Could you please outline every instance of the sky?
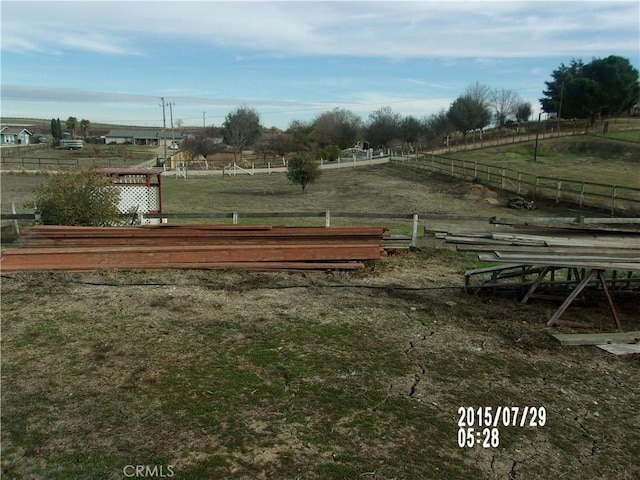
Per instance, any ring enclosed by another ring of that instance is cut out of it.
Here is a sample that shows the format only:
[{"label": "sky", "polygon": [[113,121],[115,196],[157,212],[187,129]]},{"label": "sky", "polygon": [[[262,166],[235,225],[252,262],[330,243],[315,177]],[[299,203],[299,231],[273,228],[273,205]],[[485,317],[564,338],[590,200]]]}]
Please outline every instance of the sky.
[{"label": "sky", "polygon": [[90,122],[162,127],[164,102],[165,123],[180,126],[220,126],[228,114],[243,106],[255,109],[265,127],[287,128],[293,120],[307,121],[336,108],[348,109],[366,121],[370,114],[383,107],[421,119],[447,108],[467,87],[476,83],[517,92],[522,100],[532,103],[534,118],[540,110],[539,99],[554,70],[576,58],[588,62],[611,55],[626,57],[636,69],[640,69],[640,2],[595,0],[563,1],[488,0],[472,2],[455,0],[373,1],[173,1],[153,0],[131,1],[1,1],[1,73],[0,110],[2,117],[86,119]]}]

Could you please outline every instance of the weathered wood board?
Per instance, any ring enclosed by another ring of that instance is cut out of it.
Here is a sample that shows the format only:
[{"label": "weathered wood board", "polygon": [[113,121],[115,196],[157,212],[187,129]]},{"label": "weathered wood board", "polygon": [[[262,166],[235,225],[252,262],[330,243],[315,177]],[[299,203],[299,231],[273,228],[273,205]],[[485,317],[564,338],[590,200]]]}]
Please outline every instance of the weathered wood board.
[{"label": "weathered wood board", "polygon": [[640,346],[640,331],[630,331],[632,332],[612,333],[582,334],[553,334],[552,336],[558,340],[564,345],[591,345],[624,344],[635,344]]}]

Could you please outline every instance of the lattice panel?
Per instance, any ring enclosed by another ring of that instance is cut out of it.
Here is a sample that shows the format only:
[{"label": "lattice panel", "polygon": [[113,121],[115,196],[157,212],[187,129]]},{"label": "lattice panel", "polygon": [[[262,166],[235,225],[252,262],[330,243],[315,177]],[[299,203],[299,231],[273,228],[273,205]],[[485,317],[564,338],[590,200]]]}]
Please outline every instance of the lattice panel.
[{"label": "lattice panel", "polygon": [[159,193],[158,188],[149,188],[145,185],[122,185],[114,185],[120,191],[120,201],[118,207],[121,213],[130,213],[134,211],[141,213],[147,213],[151,211],[157,211],[160,209],[159,200]]}]

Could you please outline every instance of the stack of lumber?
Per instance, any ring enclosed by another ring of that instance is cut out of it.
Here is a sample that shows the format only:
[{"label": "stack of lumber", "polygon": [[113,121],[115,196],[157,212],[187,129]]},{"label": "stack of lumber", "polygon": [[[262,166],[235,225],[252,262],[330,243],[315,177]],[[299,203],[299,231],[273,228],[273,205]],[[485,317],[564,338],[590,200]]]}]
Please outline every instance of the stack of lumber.
[{"label": "stack of lumber", "polygon": [[493,218],[490,223],[501,226],[507,225],[509,229],[494,232],[468,233],[439,233],[435,236],[455,245],[458,251],[492,252],[479,255],[480,260],[513,263],[525,263],[531,265],[553,265],[564,266],[563,262],[570,262],[571,266],[600,268],[604,267],[616,269],[616,263],[620,264],[618,269],[635,268],[640,260],[640,219],[584,219],[547,218],[525,219],[501,219]]},{"label": "stack of lumber", "polygon": [[378,260],[385,254],[381,241],[387,236],[387,229],[380,227],[291,227],[260,225],[172,225],[165,224],[134,227],[91,227],[35,226],[17,242],[18,247],[5,250],[0,258],[0,270],[5,271],[34,270],[62,270],[73,271],[103,269],[234,268],[261,270],[301,270],[358,269],[364,266],[363,262]]},{"label": "stack of lumber", "polygon": [[[519,283],[522,287],[531,282],[529,275],[545,274],[556,269],[580,269],[625,272],[624,278],[636,280],[637,275],[629,272],[640,272],[640,219],[626,218],[622,219],[522,218],[499,219],[495,218],[490,221],[495,225],[496,232],[470,232],[464,233],[438,232],[436,237],[456,246],[457,251],[478,252],[479,261],[499,264],[499,266],[474,269],[465,272],[465,285],[469,291],[471,286],[492,288],[505,284],[509,286]],[[483,283],[472,282],[473,277],[481,279]]]}]

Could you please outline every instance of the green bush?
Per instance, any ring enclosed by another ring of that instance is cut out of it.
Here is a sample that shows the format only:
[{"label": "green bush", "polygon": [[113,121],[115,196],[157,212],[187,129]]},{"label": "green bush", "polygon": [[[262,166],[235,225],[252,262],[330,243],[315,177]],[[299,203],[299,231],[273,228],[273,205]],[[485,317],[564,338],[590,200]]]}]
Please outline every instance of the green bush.
[{"label": "green bush", "polygon": [[288,161],[287,170],[287,179],[293,183],[301,186],[304,194],[307,185],[312,183],[321,175],[322,171],[319,167],[316,161],[306,156],[297,156]]},{"label": "green bush", "polygon": [[330,161],[334,161],[340,158],[342,152],[340,148],[336,145],[331,145],[321,150],[320,154],[323,159]]},{"label": "green bush", "polygon": [[110,179],[104,174],[94,170],[80,169],[72,169],[59,172],[51,177],[49,181],[37,191],[35,200],[26,204],[30,208],[34,208],[35,212],[40,215],[40,223],[47,225],[105,226],[118,224],[120,220],[118,205],[120,193],[112,184]]}]

